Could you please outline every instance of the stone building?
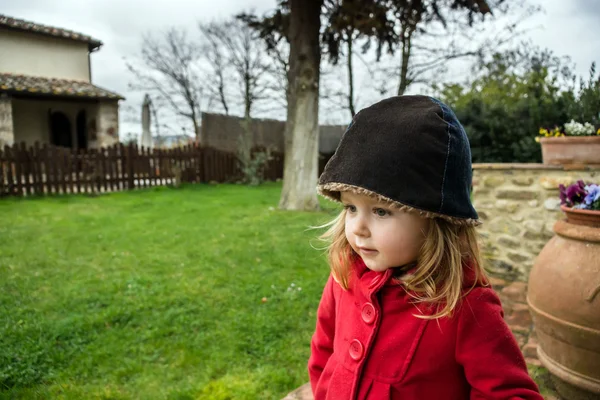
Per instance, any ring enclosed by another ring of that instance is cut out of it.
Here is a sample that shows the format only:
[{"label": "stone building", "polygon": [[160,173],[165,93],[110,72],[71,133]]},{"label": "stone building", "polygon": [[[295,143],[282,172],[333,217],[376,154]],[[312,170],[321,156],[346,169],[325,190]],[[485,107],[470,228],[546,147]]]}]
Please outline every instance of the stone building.
[{"label": "stone building", "polygon": [[90,56],[102,46],[102,42],[83,34],[0,15],[0,146],[23,142],[29,145],[38,142],[73,148],[97,148],[118,142],[119,134],[118,115],[121,96],[92,84]]}]

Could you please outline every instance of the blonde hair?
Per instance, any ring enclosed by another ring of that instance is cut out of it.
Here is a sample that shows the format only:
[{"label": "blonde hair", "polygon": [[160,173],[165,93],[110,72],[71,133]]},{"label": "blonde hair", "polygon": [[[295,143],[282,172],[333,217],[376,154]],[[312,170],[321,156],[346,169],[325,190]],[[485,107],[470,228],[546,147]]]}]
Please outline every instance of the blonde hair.
[{"label": "blonde hair", "polygon": [[[487,286],[487,277],[483,268],[475,226],[458,225],[440,218],[428,218],[430,222],[425,234],[425,238],[417,259],[418,265],[414,273],[403,276],[402,281],[409,295],[414,299],[415,303],[422,303],[433,307],[435,311],[433,315],[415,315],[420,318],[433,319],[450,316],[459,303],[461,298],[465,294],[463,288],[464,282],[465,264],[474,269],[474,280],[467,292],[473,289],[479,282],[484,282]],[[344,208],[334,220],[323,226],[330,228],[319,237],[327,241],[328,259],[333,277],[343,289],[348,289],[352,270],[352,263],[358,256],[351,247],[345,235],[345,219],[346,211]]]}]

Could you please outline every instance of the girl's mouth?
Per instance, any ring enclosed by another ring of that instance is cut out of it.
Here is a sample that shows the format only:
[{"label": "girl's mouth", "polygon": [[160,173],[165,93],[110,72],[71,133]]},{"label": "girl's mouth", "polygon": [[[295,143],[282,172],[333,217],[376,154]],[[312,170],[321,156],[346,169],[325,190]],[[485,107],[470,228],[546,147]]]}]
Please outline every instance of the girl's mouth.
[{"label": "girl's mouth", "polygon": [[372,249],[363,247],[359,247],[359,250],[361,254],[368,255],[373,255],[378,252],[377,251],[377,250]]}]

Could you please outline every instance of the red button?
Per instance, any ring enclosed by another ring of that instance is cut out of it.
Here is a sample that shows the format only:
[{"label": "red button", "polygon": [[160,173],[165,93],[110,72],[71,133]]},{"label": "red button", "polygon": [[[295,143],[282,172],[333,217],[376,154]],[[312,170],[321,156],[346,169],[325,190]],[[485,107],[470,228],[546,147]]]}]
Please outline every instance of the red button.
[{"label": "red button", "polygon": [[352,359],[357,361],[361,359],[363,355],[364,349],[363,345],[362,344],[359,340],[355,339],[350,343],[349,352],[350,356]]},{"label": "red button", "polygon": [[374,321],[376,316],[376,312],[374,306],[370,303],[365,303],[362,308],[361,315],[364,322],[368,324],[372,324]]}]

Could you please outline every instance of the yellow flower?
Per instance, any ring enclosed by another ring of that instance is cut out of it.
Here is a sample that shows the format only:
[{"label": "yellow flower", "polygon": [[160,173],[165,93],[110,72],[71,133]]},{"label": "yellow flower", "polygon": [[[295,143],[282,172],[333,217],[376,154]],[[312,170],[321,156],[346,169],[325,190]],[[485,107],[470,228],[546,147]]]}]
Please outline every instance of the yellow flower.
[{"label": "yellow flower", "polygon": [[542,135],[546,135],[548,133],[547,129],[543,128],[540,128],[539,130],[539,134]]},{"label": "yellow flower", "polygon": [[598,135],[600,135],[600,128],[599,128],[596,133]]}]

